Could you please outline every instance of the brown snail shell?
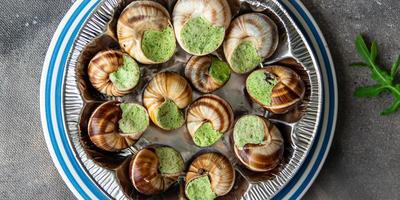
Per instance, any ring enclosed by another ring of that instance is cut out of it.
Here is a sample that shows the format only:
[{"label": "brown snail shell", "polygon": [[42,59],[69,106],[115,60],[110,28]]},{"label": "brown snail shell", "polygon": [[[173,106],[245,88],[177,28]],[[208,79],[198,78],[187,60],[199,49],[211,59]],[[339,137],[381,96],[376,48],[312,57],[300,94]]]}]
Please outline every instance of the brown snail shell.
[{"label": "brown snail shell", "polygon": [[[152,60],[146,56],[142,49],[142,40],[144,36],[144,32],[148,30],[152,30],[161,31],[168,27],[172,28],[172,24],[170,20],[170,16],[168,11],[160,4],[156,2],[152,1],[134,1],[127,6],[121,14],[118,20],[117,29],[117,33],[119,42],[122,49],[134,58],[139,62],[145,64],[156,64],[161,63],[167,61],[156,61]],[[175,36],[173,39],[175,40]]]},{"label": "brown snail shell", "polygon": [[154,124],[163,129],[168,130],[167,128],[161,126],[161,125],[157,118],[157,111],[163,104],[167,100],[171,100],[177,105],[179,109],[183,109],[189,105],[192,101],[192,90],[188,82],[183,77],[176,73],[172,72],[162,72],[157,74],[149,83],[145,89],[143,97],[143,102],[149,113],[149,115]]},{"label": "brown snail shell", "polygon": [[[115,50],[105,50],[107,51],[102,51],[96,54],[92,59],[89,64],[88,69],[88,73],[89,79],[93,86],[100,92],[109,96],[123,96],[128,94],[132,92],[135,88],[135,87],[125,90],[121,90],[116,87],[113,83],[110,78],[110,74],[117,71],[119,67],[123,65],[124,60],[123,58],[125,54],[119,51]],[[132,62],[136,63],[132,58]]]},{"label": "brown snail shell", "polygon": [[249,93],[249,94],[253,101],[257,102],[259,104],[269,111],[276,114],[282,114],[287,112],[291,110],[297,106],[299,102],[301,102],[304,97],[305,93],[305,85],[300,76],[295,72],[289,68],[277,65],[269,66],[263,68],[256,71],[263,71],[268,74],[272,75],[278,82],[274,87],[272,91],[271,98],[271,105],[266,105],[262,103],[255,98]]},{"label": "brown snail shell", "polygon": [[[155,149],[158,148],[158,145],[152,145],[141,150],[135,155],[130,164],[129,175],[131,181],[135,188],[141,193],[147,195],[153,195],[161,193],[169,189],[178,179],[182,172],[173,174],[162,174],[159,170],[160,161],[156,153],[155,154]],[[183,164],[183,158],[181,159]]]},{"label": "brown snail shell", "polygon": [[[247,41],[252,42],[255,46],[257,53],[263,60],[268,58],[273,55],[277,48],[278,47],[279,37],[277,25],[267,16],[263,14],[259,13],[248,13],[240,16],[233,20],[229,28],[224,44],[223,44],[225,56],[233,71],[237,73],[246,73],[252,70],[251,69],[247,71],[240,71],[237,66],[232,63],[232,59],[235,51],[238,46],[242,43]],[[255,65],[253,69],[256,67]]]},{"label": "brown snail shell", "polygon": [[221,82],[216,80],[211,76],[209,72],[213,59],[219,59],[211,55],[207,55],[205,56],[193,56],[188,62],[185,68],[185,75],[191,82],[196,89],[203,93],[210,93],[215,91],[223,86],[227,81],[225,83],[221,83]]},{"label": "brown snail shell", "polygon": [[119,130],[118,122],[122,117],[122,111],[119,105],[122,103],[115,101],[109,101],[100,105],[93,113],[90,118],[88,125],[88,133],[91,141],[99,148],[104,150],[113,152],[122,150],[127,148],[133,145],[140,138],[143,133],[130,134],[126,134]]},{"label": "brown snail shell", "polygon": [[283,157],[284,147],[284,141],[280,132],[279,129],[268,120],[260,116],[264,123],[264,134],[265,132],[264,144],[247,144],[241,149],[238,148],[237,145],[234,145],[234,151],[237,158],[249,169],[253,171],[260,172],[264,172],[269,171],[277,167],[280,163]]},{"label": "brown snail shell", "polygon": [[234,120],[234,114],[232,108],[228,102],[221,98],[215,95],[204,95],[198,99],[190,105],[187,114],[187,130],[193,139],[197,130],[205,123],[210,122],[212,125],[213,129],[221,133],[225,133],[233,126]]},{"label": "brown snail shell", "polygon": [[173,13],[173,23],[177,40],[181,47],[187,52],[193,55],[197,55],[199,56],[208,54],[212,52],[207,52],[200,54],[192,52],[185,46],[183,41],[181,37],[181,32],[183,28],[189,20],[198,17],[202,17],[208,21],[215,26],[222,27],[227,30],[231,21],[232,16],[229,4],[226,0],[178,0],[174,8]]},{"label": "brown snail shell", "polygon": [[190,165],[185,179],[186,181],[186,188],[190,182],[199,177],[204,176],[208,176],[210,180],[211,184],[211,188],[214,193],[218,196],[223,196],[229,193],[233,186],[235,181],[235,171],[230,161],[224,156],[219,153],[210,153],[205,153],[200,155],[195,159],[193,161]]}]

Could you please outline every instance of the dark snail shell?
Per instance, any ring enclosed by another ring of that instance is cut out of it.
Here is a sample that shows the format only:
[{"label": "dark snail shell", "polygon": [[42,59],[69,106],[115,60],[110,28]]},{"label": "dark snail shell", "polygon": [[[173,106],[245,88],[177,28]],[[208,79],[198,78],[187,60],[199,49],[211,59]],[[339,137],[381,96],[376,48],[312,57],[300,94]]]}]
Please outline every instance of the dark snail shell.
[{"label": "dark snail shell", "polygon": [[[130,179],[135,188],[141,193],[147,195],[153,195],[161,193],[169,189],[178,179],[181,173],[169,174],[162,174],[159,170],[160,161],[156,153],[155,154],[155,149],[158,148],[158,145],[153,145],[150,147],[144,148],[137,153],[132,160],[130,165],[129,174]],[[181,159],[183,164],[183,158]]]},{"label": "dark snail shell", "polygon": [[[265,132],[264,140],[264,144],[246,144],[242,149],[238,148],[236,144],[234,146],[234,150],[235,154],[240,161],[249,169],[253,171],[260,172],[264,172],[269,171],[277,167],[280,163],[283,157],[284,147],[284,142],[281,134],[278,128],[274,125],[268,120],[264,118],[260,117],[264,123],[264,134]],[[235,135],[235,128],[234,133]]]},{"label": "dark snail shell", "polygon": [[211,188],[214,193],[218,196],[223,196],[229,193],[233,186],[235,181],[235,171],[230,161],[224,156],[219,153],[205,153],[200,155],[195,159],[193,161],[190,165],[185,179],[186,181],[186,188],[191,181],[202,176],[208,176],[210,180],[211,184]]},{"label": "dark snail shell", "polygon": [[[89,64],[88,69],[88,73],[89,79],[91,83],[94,87],[96,89],[100,92],[109,96],[123,96],[128,94],[132,92],[135,88],[135,87],[124,90],[118,89],[113,83],[110,78],[110,74],[117,71],[119,67],[123,65],[124,60],[123,58],[125,54],[119,51],[115,50],[107,50],[97,53],[92,59]],[[132,62],[136,62],[133,60],[132,58]],[[138,72],[140,70],[137,68]]]},{"label": "dark snail shell", "polygon": [[196,131],[205,123],[210,122],[214,130],[219,131],[217,132],[223,133],[227,132],[233,125],[234,121],[234,114],[230,104],[223,99],[215,95],[204,95],[191,104],[188,110],[187,115],[187,127],[188,131],[192,138],[194,138]]},{"label": "dark snail shell", "polygon": [[223,86],[226,82],[221,82],[212,77],[212,76],[209,72],[213,59],[219,59],[211,55],[207,55],[205,56],[193,56],[188,62],[185,68],[185,75],[191,82],[196,89],[203,93],[210,93],[215,91]]},{"label": "dark snail shell", "polygon": [[247,83],[246,86],[247,90],[252,100],[256,102],[262,106],[269,111],[276,114],[282,114],[287,112],[293,109],[303,100],[305,93],[305,85],[302,79],[297,73],[290,69],[286,67],[275,65],[269,66],[255,71],[253,73],[260,71],[264,72],[272,77],[274,77],[277,82],[275,86],[273,87],[271,95],[271,101],[270,105],[263,104],[249,92],[249,89]]},{"label": "dark snail shell", "polygon": [[127,148],[135,144],[137,140],[141,137],[142,133],[132,134],[125,134],[119,130],[118,122],[122,117],[122,111],[119,105],[122,103],[115,101],[109,101],[100,105],[93,113],[90,118],[88,125],[88,133],[91,141],[99,148],[104,150],[113,152],[122,150]]}]

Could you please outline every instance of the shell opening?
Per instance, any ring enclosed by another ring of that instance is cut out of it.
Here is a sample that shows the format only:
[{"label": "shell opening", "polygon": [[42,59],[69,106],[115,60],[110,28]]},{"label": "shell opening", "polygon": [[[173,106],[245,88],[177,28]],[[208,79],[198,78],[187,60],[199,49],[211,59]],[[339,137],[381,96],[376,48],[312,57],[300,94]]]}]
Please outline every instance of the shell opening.
[{"label": "shell opening", "polygon": [[276,77],[272,74],[264,71],[263,70],[259,70],[250,74],[246,82],[246,87],[247,91],[251,97],[255,99],[256,101],[261,103],[261,104],[269,106],[272,102],[272,95],[274,87],[277,85],[278,81]]},{"label": "shell opening", "polygon": [[234,142],[237,148],[241,150],[243,149],[245,145],[249,144],[253,144],[258,145],[264,144],[265,136],[265,127],[263,119],[257,116],[253,115],[249,115],[243,117],[239,119],[234,128]]},{"label": "shell opening", "polygon": [[165,175],[172,174],[178,174],[184,171],[184,162],[182,157],[179,152],[178,152],[174,149],[170,147],[159,147],[155,149],[155,152],[159,160],[159,169],[158,169],[161,174],[167,174]]},{"label": "shell opening", "polygon": [[204,122],[195,132],[193,140],[195,144],[201,147],[205,147],[210,146],[216,143],[223,135],[224,134],[218,131],[213,128],[212,123],[208,122]]},{"label": "shell opening", "polygon": [[208,54],[216,50],[222,43],[224,39],[225,33],[225,28],[214,25],[203,17],[198,17],[189,19],[183,27],[181,32],[181,36],[184,47],[186,49],[191,53],[195,55],[203,55]]},{"label": "shell opening", "polygon": [[254,69],[255,68],[263,61],[262,57],[258,55],[256,47],[253,41],[244,41],[239,44],[234,51],[231,60],[231,64],[232,70],[238,73],[247,73]]},{"label": "shell opening", "polygon": [[134,60],[134,59],[127,55],[123,55],[123,62],[121,66],[119,66],[118,70],[112,73],[110,73],[109,78],[118,90],[124,90],[122,91],[129,90],[135,88],[139,81],[140,77],[140,70],[138,65]]},{"label": "shell opening", "polygon": [[184,114],[183,113],[175,103],[175,102],[169,99],[165,99],[164,103],[158,108],[156,112],[158,124],[163,128],[170,130],[172,130],[176,129],[180,127],[184,124],[185,120]]},{"label": "shell opening", "polygon": [[187,197],[191,200],[212,200],[216,198],[217,196],[212,189],[210,178],[206,175],[203,175],[191,180],[187,185],[186,190]]},{"label": "shell opening", "polygon": [[155,62],[165,62],[171,58],[175,52],[176,46],[176,44],[174,32],[172,28],[168,27],[161,31],[155,30],[148,30],[144,31],[143,38],[141,42],[142,44],[142,49],[145,56],[151,60]]},{"label": "shell opening", "polygon": [[137,104],[132,103],[128,104],[122,103],[120,107],[122,111],[122,117],[119,121],[119,129],[125,134],[129,134],[129,135],[133,134],[135,135],[141,133],[142,133],[148,128],[149,124],[149,117],[145,108]]},{"label": "shell opening", "polygon": [[219,58],[212,57],[211,65],[209,68],[209,75],[217,82],[222,85],[226,83],[229,80],[231,72],[230,71],[229,65],[223,61],[218,59]]}]

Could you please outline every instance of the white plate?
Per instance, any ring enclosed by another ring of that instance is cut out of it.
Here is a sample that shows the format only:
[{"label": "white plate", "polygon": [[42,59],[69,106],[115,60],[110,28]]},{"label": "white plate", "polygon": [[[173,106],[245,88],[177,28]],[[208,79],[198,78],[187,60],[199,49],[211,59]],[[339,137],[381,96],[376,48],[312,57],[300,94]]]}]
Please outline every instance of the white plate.
[{"label": "white plate", "polygon": [[[79,32],[92,11],[93,11],[102,0],[78,0],[64,17],[55,34],[47,54],[43,69],[41,83],[41,114],[44,133],[49,150],[53,160],[59,172],[69,187],[78,198],[87,199],[107,199],[108,197],[98,186],[88,174],[76,156],[67,134],[65,130],[72,130],[77,128],[78,118],[75,123],[65,124],[63,103],[64,77],[69,56],[77,56],[75,55],[68,55]],[[279,1],[286,9],[302,32],[308,44],[317,58],[317,62],[321,72],[323,83],[323,98],[322,119],[312,147],[309,154],[300,169],[287,185],[275,195],[274,199],[298,199],[305,193],[315,179],[323,164],[329,150],[334,133],[336,123],[337,109],[337,86],[334,68],[330,53],[322,34],[312,17],[300,1],[296,0]]]}]

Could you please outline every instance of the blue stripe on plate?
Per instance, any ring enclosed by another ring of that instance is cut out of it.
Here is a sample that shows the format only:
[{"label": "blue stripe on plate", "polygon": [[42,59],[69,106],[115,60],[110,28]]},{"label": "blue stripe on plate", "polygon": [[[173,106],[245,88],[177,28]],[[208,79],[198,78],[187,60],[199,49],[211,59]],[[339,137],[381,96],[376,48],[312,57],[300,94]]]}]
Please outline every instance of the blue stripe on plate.
[{"label": "blue stripe on plate", "polygon": [[[61,154],[60,149],[55,138],[54,127],[51,115],[54,111],[51,110],[50,105],[52,79],[51,75],[53,74],[54,66],[62,43],[65,39],[67,33],[74,21],[91,0],[84,0],[73,13],[63,29],[56,43],[55,49],[50,60],[49,69],[46,81],[45,97],[46,113],[46,117],[48,122],[48,128],[51,141],[53,145],[54,151],[58,159],[63,170],[73,186],[81,194],[84,199],[89,199],[88,194],[80,187],[75,178],[71,173],[66,165],[65,161]],[[83,24],[87,19],[89,15],[100,2],[96,2],[93,6],[92,5],[77,26],[69,39],[66,48],[68,50],[64,52],[62,58],[56,81],[56,109],[55,113],[61,113],[62,104],[61,103],[62,95],[61,91],[65,68],[66,61],[69,55],[68,53],[72,46],[73,41],[80,30]],[[74,169],[85,184],[94,195],[99,198],[107,198],[97,185],[94,184],[82,169],[76,159],[73,152],[70,148],[64,148],[67,154],[67,158],[71,163]],[[65,147],[69,146],[67,135],[64,131],[64,122],[61,115],[57,115],[57,122],[59,126],[58,131],[60,134],[62,142]]]}]

